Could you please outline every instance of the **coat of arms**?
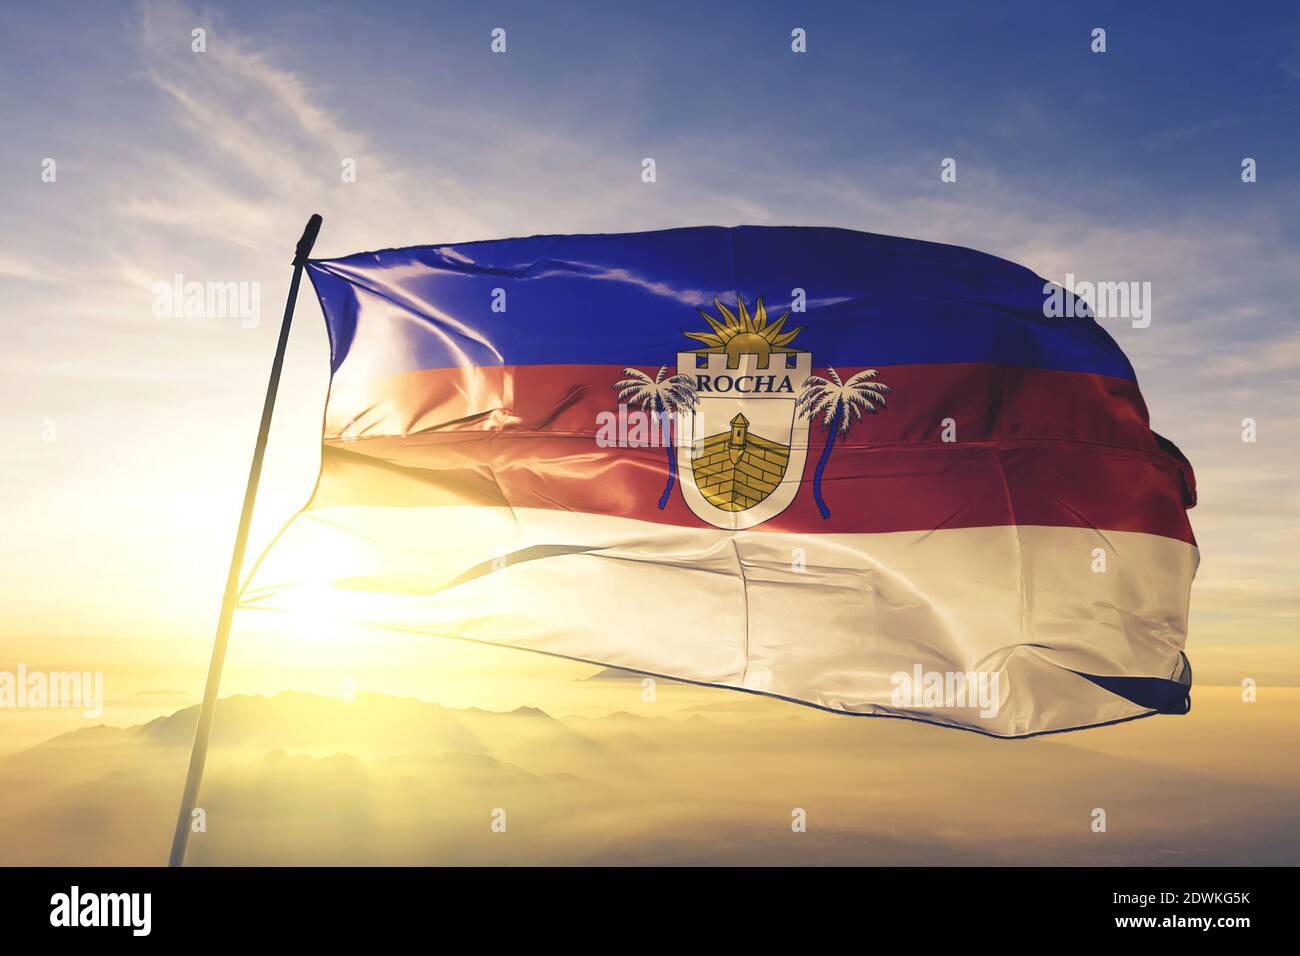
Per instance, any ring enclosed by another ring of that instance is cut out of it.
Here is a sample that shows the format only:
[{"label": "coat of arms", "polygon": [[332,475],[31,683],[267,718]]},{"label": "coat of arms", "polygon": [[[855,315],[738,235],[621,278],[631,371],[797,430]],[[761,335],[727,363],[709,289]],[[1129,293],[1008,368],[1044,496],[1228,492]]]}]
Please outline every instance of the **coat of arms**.
[{"label": "coat of arms", "polygon": [[716,527],[734,530],[749,529],[781,513],[791,504],[803,483],[811,419],[820,417],[828,437],[814,473],[814,497],[824,519],[831,515],[821,495],[821,477],[837,436],[847,433],[854,422],[884,406],[889,387],[875,380],[876,371],[868,368],[843,381],[832,367],[826,377],[812,375],[812,353],[791,346],[802,328],[785,330],[788,312],[771,322],[760,296],[752,313],[739,295],[735,313],[715,297],[716,316],[699,309],[712,331],[684,333],[704,346],[678,353],[676,374],[669,376],[664,366],[655,378],[637,369],[625,369],[625,378],[614,384],[621,402],[637,405],[672,425],[673,439],[667,443],[668,479],[658,507],[664,508],[671,496],[675,476],[680,478],[682,497],[694,515]]}]

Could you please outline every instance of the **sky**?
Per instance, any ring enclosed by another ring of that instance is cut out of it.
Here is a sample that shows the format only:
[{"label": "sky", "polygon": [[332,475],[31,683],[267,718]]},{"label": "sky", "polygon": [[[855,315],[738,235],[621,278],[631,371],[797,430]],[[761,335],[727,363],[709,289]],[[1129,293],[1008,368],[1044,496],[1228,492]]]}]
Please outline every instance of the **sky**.
[{"label": "sky", "polygon": [[[0,304],[0,499],[5,502],[0,551],[0,666],[102,668],[117,702],[199,695],[295,242],[309,213],[325,216],[316,255],[547,232],[618,232],[697,224],[831,225],[964,245],[1021,262],[1046,278],[1151,282],[1151,326],[1103,322],[1133,360],[1156,430],[1178,444],[1197,467],[1201,501],[1192,517],[1203,561],[1193,596],[1189,652],[1200,682],[1300,684],[1300,482],[1299,178],[1300,9],[1290,4],[895,4],[491,4],[159,3],[52,3],[12,7],[0,24]],[[329,355],[317,304],[305,294],[299,304],[249,552],[253,555],[309,494],[316,470]],[[531,679],[583,669],[488,651],[407,649],[437,658],[423,676],[384,644],[389,667],[365,670],[367,687],[463,704],[528,695]],[[291,686],[330,690],[357,657],[347,635],[268,636],[238,621],[225,690],[269,692]],[[155,316],[153,288],[176,277],[258,284],[260,321]],[[807,53],[790,52],[793,28],[807,30]],[[641,181],[643,158],[656,159],[657,182]],[[940,181],[943,159],[956,159],[957,181]],[[1095,27],[1106,29],[1106,53],[1090,51]],[[506,30],[506,52],[491,52],[492,29]],[[1241,181],[1245,157],[1256,160],[1257,182]],[[1242,442],[1245,418],[1254,419],[1258,440]],[[355,160],[356,182],[343,182],[344,161]],[[192,49],[194,29],[205,30],[206,51]]]}]

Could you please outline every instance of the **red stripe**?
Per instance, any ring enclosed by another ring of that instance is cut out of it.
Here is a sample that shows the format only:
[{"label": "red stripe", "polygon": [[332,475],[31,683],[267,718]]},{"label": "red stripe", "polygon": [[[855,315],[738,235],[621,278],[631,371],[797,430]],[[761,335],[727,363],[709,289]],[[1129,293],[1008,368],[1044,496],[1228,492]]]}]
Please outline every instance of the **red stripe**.
[{"label": "red stripe", "polygon": [[[1136,382],[1101,375],[985,365],[882,366],[879,379],[892,387],[887,406],[835,442],[821,486],[832,517],[824,520],[815,505],[810,484],[827,435],[819,423],[813,426],[801,490],[791,507],[758,528],[809,533],[881,532],[1024,524],[1139,531],[1193,542],[1183,502],[1190,499],[1191,470],[1158,448]],[[332,391],[326,433],[369,436],[328,447],[317,505],[350,501],[395,505],[469,503],[557,509],[708,527],[687,508],[677,487],[664,511],[656,507],[668,473],[664,448],[599,448],[594,439],[600,415],[617,408],[612,384],[624,375],[619,366],[523,366],[416,371]],[[950,420],[956,441],[942,440]]]},{"label": "red stripe", "polygon": [[[1161,455],[1072,442],[1010,441],[873,447],[847,445],[833,449],[821,487],[832,517],[823,520],[815,505],[811,486],[815,463],[823,445],[819,428],[805,466],[803,486],[790,508],[755,529],[805,533],[867,533],[1026,524],[1143,532],[1195,543],[1180,496],[1180,476],[1176,464]],[[664,449],[598,448],[590,437],[554,436],[443,436],[379,439],[325,446],[322,479],[313,505],[364,504],[401,507],[467,504],[551,509],[627,517],[691,527],[709,527],[685,506],[678,483],[664,511],[656,507],[667,477]]]},{"label": "red stripe", "polygon": [[[1031,437],[1063,438],[1153,451],[1157,447],[1148,425],[1148,412],[1135,382],[1103,375],[978,364],[881,366],[879,380],[891,386],[887,409],[855,427],[842,441],[853,446],[940,441],[945,419],[954,420],[958,442]],[[618,408],[613,383],[623,377],[622,366],[563,365],[454,368],[401,373],[342,389],[337,381],[327,413],[326,438],[405,434],[420,432],[544,432],[548,434],[594,435],[599,413]],[[837,369],[845,378],[859,369]],[[659,370],[641,368],[653,376]]]}]

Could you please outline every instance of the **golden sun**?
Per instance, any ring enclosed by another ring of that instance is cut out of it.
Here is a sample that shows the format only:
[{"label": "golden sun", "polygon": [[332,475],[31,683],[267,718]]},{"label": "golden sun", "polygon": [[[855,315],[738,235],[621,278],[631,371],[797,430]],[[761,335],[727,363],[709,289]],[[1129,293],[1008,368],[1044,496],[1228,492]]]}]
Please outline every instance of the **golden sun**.
[{"label": "golden sun", "polygon": [[771,353],[792,354],[800,350],[788,347],[802,327],[786,332],[781,331],[789,315],[788,311],[770,324],[762,298],[757,298],[754,312],[751,316],[742,297],[738,296],[738,316],[732,312],[715,296],[714,304],[723,317],[721,321],[704,310],[698,309],[701,315],[709,324],[714,332],[684,332],[687,336],[703,343],[708,347],[696,350],[697,354],[724,353],[728,356],[728,368],[738,367],[740,355],[751,354],[759,357],[759,368],[767,368]]}]

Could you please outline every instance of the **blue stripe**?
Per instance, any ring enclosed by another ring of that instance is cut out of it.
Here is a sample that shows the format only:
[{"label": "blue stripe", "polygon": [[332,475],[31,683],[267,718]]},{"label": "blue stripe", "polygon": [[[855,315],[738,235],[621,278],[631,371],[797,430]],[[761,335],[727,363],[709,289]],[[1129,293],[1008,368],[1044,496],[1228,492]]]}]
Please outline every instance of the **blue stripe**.
[{"label": "blue stripe", "polygon": [[1192,680],[1191,666],[1185,654],[1180,654],[1180,665],[1178,675],[1169,679],[1141,676],[1107,676],[1090,674],[1080,671],[1073,672],[1110,692],[1131,702],[1159,713],[1181,715],[1190,712],[1190,692]]},{"label": "blue stripe", "polygon": [[[785,328],[804,326],[793,346],[812,352],[815,367],[982,362],[1134,378],[1133,370],[1114,340],[1090,318],[1048,318],[1043,315],[1044,280],[1022,266],[966,248],[831,228],[702,227],[633,234],[550,236],[386,250],[308,264],[329,328],[335,370],[355,343],[359,323],[382,323],[366,334],[393,335],[405,343],[400,355],[384,355],[389,372],[462,365],[575,364],[673,365],[677,353],[695,346],[682,332],[708,330],[696,307],[710,309],[715,295],[734,311],[738,292],[751,305],[761,295],[772,319],[791,308],[795,288],[806,290],[807,313],[791,315]],[[503,289],[506,311],[493,311],[494,293]]]}]

